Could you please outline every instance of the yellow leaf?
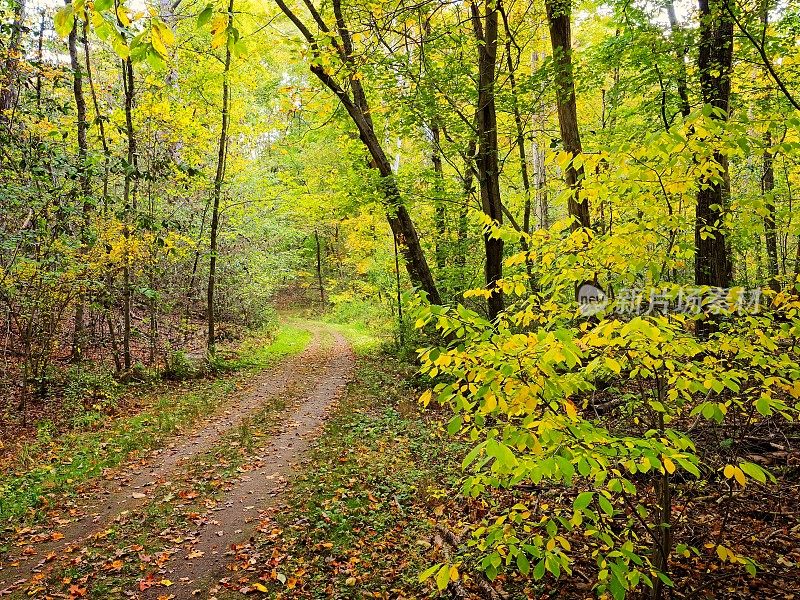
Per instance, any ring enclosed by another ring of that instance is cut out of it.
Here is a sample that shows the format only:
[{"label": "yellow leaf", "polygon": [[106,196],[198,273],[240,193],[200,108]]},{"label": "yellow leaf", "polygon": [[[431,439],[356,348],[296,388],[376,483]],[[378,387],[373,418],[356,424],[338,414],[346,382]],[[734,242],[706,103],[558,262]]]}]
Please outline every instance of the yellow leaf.
[{"label": "yellow leaf", "polygon": [[458,580],[459,578],[459,573],[457,568],[454,564],[450,569],[450,580],[454,582]]},{"label": "yellow leaf", "polygon": [[726,465],[723,472],[725,477],[729,479],[734,477],[735,472],[735,468],[734,466],[729,464],[730,465]]},{"label": "yellow leaf", "polygon": [[616,374],[620,374],[621,370],[621,366],[618,361],[611,357],[606,357],[605,362],[606,366],[610,369]]},{"label": "yellow leaf", "polygon": [[571,420],[577,420],[577,409],[575,405],[571,401],[567,400],[565,403],[565,408],[568,415]]},{"label": "yellow leaf", "polygon": [[160,581],[160,584],[165,587],[169,587],[173,585],[173,582],[168,579],[164,579]]},{"label": "yellow leaf", "polygon": [[668,474],[672,474],[676,471],[676,467],[673,461],[669,458],[665,456],[662,456],[662,462]]},{"label": "yellow leaf", "polygon": [[125,10],[123,6],[118,6],[116,13],[120,23],[123,27],[127,27],[130,25],[130,21]]},{"label": "yellow leaf", "polygon": [[267,587],[260,583],[255,583],[254,585],[253,583],[253,588],[260,592],[265,593],[269,592]]},{"label": "yellow leaf", "polygon": [[746,479],[744,474],[742,470],[738,468],[734,468],[734,477],[739,484],[744,487],[746,484]]},{"label": "yellow leaf", "polygon": [[431,401],[432,397],[432,391],[430,390],[426,390],[422,395],[420,399],[420,402],[424,405],[422,406],[427,407]]}]

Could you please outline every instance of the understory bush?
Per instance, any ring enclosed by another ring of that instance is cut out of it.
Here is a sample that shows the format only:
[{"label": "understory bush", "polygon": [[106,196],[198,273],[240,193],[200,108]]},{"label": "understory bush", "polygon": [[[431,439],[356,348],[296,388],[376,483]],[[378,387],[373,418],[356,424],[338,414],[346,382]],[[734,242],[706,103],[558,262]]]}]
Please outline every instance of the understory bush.
[{"label": "understory bush", "polygon": [[[511,304],[494,322],[460,305],[450,308],[417,303],[418,328],[434,326],[449,343],[419,351],[423,371],[434,381],[421,402],[435,401],[452,409],[448,430],[471,441],[472,448],[464,459],[463,495],[485,499],[491,509],[486,519],[471,524],[470,547],[480,555],[480,568],[492,579],[508,568],[537,579],[571,574],[574,556],[591,556],[595,567],[592,579],[597,593],[619,599],[645,585],[657,596],[662,585],[671,586],[670,565],[674,560],[700,555],[702,545],[676,536],[673,498],[684,489],[700,490],[708,481],[727,480],[731,490],[769,481],[773,476],[748,456],[743,438],[757,434],[764,422],[796,420],[800,406],[800,371],[797,346],[800,335],[800,285],[783,293],[764,292],[760,307],[741,307],[741,290],[724,290],[724,303],[707,288],[697,292],[705,299],[695,315],[674,310],[685,290],[677,284],[657,282],[651,259],[641,249],[654,234],[639,224],[618,227],[613,234],[594,237],[584,231],[570,232],[568,222],[529,237],[529,250],[506,261],[511,275],[497,284]],[[576,282],[591,281],[619,295],[590,317],[576,301]],[[715,539],[702,540],[722,562],[737,563],[753,575],[758,564]],[[553,502],[540,502],[535,494],[512,506],[502,504],[502,490],[525,488],[559,491]],[[633,304],[620,292],[632,286],[658,290],[660,303],[656,309],[646,291]],[[443,573],[454,565],[439,563],[424,573],[447,585]],[[700,319],[713,326],[707,339],[695,333]],[[635,248],[627,242],[633,235],[645,242]],[[474,290],[471,296],[488,296],[489,290]],[[725,440],[717,444],[701,443],[708,438]]]}]

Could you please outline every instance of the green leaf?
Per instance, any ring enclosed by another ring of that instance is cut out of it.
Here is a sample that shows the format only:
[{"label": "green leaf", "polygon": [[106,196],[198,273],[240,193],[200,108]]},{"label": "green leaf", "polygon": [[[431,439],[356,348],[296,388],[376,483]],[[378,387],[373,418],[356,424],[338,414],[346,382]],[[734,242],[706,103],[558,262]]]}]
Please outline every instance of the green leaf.
[{"label": "green leaf", "polygon": [[533,573],[534,580],[538,581],[544,576],[545,572],[545,559],[540,559],[534,568]]},{"label": "green leaf", "polygon": [[198,14],[197,21],[197,29],[202,28],[205,24],[209,22],[213,14],[213,5],[209,4]]},{"label": "green leaf", "polygon": [[749,462],[743,462],[739,464],[740,469],[746,474],[757,481],[761,483],[765,483],[767,479],[767,474],[765,470],[759,466],[753,463]]},{"label": "green leaf", "polygon": [[600,508],[609,516],[613,516],[614,512],[614,509],[612,504],[606,497],[601,494],[598,495],[598,500]]},{"label": "green leaf", "polygon": [[440,591],[444,590],[447,586],[450,580],[450,570],[449,566],[445,563],[440,569],[436,577],[436,581],[437,587]]},{"label": "green leaf", "polygon": [[112,7],[114,3],[113,0],[95,0],[94,5],[94,10],[98,12],[105,11]]},{"label": "green leaf", "polygon": [[457,415],[452,418],[447,427],[447,430],[450,435],[455,435],[461,429],[462,425],[462,417],[459,415]]},{"label": "green leaf", "polygon": [[428,579],[442,566],[438,563],[425,570],[419,577],[419,581],[422,582]]},{"label": "green leaf", "polygon": [[573,508],[576,510],[582,510],[588,507],[592,500],[594,496],[594,492],[583,492],[576,497],[573,503]]},{"label": "green leaf", "polygon": [[69,36],[75,26],[73,5],[69,4],[58,10],[54,17],[54,28],[56,32],[60,37],[65,38]]},{"label": "green leaf", "polygon": [[523,575],[527,575],[530,570],[530,564],[528,559],[525,553],[521,549],[517,555],[516,561],[517,567]]}]

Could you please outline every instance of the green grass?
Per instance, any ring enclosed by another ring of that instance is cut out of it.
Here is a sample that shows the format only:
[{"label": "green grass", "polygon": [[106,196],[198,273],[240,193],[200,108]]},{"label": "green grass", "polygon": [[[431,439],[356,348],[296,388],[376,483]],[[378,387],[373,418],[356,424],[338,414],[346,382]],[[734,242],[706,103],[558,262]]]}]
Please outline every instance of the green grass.
[{"label": "green grass", "polygon": [[16,463],[3,473],[0,485],[0,527],[13,525],[19,522],[36,522],[42,515],[42,511],[67,496],[72,496],[81,485],[131,457],[162,446],[165,441],[200,418],[210,414],[249,376],[274,364],[283,358],[301,352],[313,336],[308,330],[294,324],[282,328],[271,341],[263,334],[244,343],[233,356],[222,362],[224,374],[218,377],[160,386],[152,390],[144,400],[146,408],[136,414],[109,419],[105,427],[95,431],[72,431],[54,439],[44,438],[23,448]]},{"label": "green grass", "polygon": [[[384,353],[362,353],[357,362],[356,378],[309,455],[306,471],[297,477],[271,521],[262,525],[262,533],[236,557],[243,569],[251,557],[273,557],[250,573],[252,583],[268,586],[268,597],[306,600],[328,598],[331,590],[336,590],[336,598],[428,597],[428,585],[418,582],[419,573],[430,565],[431,557],[426,540],[431,536],[429,517],[444,495],[442,486],[453,485],[459,474],[457,459],[463,448],[446,435],[436,422],[421,414],[418,407],[415,368]],[[219,598],[242,598],[240,594],[223,590]],[[237,586],[248,587],[242,580]]]}]

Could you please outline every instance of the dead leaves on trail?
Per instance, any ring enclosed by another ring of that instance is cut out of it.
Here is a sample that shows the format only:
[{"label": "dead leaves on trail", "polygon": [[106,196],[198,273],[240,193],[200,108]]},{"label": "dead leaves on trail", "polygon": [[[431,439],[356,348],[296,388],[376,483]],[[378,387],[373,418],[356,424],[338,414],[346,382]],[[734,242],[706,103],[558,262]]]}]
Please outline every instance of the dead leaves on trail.
[{"label": "dead leaves on trail", "polygon": [[377,390],[366,386],[362,378],[348,394],[330,421],[311,455],[301,466],[303,473],[289,490],[284,504],[262,513],[257,536],[250,543],[232,548],[228,576],[219,582],[228,589],[249,595],[267,590],[272,599],[311,599],[322,593],[367,598],[429,598],[426,587],[418,582],[417,574],[425,568],[427,548],[417,542],[427,536],[425,513],[429,508],[420,491],[442,475],[438,470],[447,463],[446,444],[436,447],[437,457],[425,454],[433,449],[428,441],[433,433],[422,420],[404,418],[390,403],[374,395]]}]

